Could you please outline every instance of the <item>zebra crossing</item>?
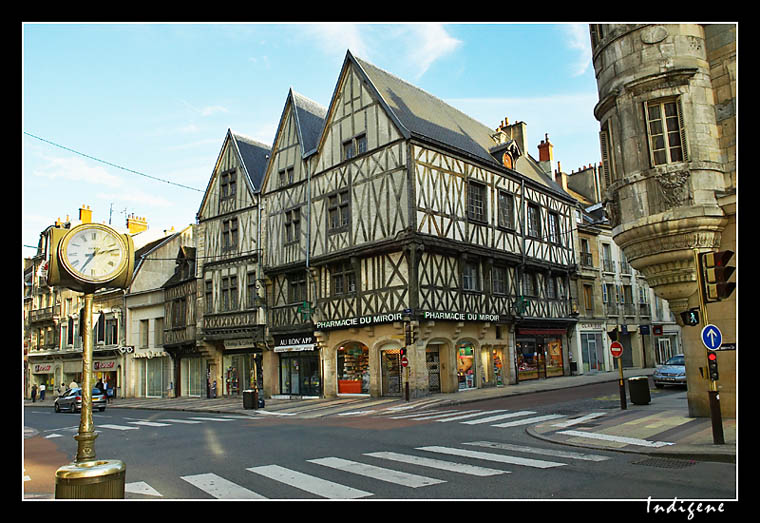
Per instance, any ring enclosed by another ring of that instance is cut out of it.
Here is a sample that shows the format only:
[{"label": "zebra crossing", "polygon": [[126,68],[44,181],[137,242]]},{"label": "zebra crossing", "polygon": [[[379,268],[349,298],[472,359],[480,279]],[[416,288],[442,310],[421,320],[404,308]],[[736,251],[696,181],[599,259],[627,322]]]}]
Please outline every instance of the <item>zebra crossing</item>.
[{"label": "zebra crossing", "polygon": [[[153,420],[139,419],[134,419],[124,422],[127,424],[105,423],[96,423],[95,428],[95,432],[112,431],[122,432],[138,430],[142,427],[169,427],[175,425],[187,426],[208,423],[219,423],[232,422],[238,419],[242,419],[249,420],[253,418],[247,416],[229,415],[222,415],[220,416],[192,416],[185,418],[161,418]],[[77,432],[78,426],[69,427],[55,430],[60,431]],[[62,437],[63,436],[55,431],[44,437],[47,439]]]},{"label": "zebra crossing", "polygon": [[[305,494],[310,497],[333,499],[355,499],[379,496],[370,486],[388,483],[400,488],[423,489],[449,482],[466,481],[468,477],[493,478],[508,478],[520,468],[551,469],[566,466],[574,460],[601,462],[610,458],[603,455],[485,441],[472,441],[453,446],[433,445],[414,446],[401,452],[391,451],[378,451],[364,452],[358,457],[329,456],[307,459],[299,464],[285,466],[274,463],[247,467],[240,465],[248,474],[242,485],[212,471],[180,476],[180,480],[194,487],[192,499],[209,496],[218,499],[303,499]],[[125,484],[125,490],[129,497],[165,497],[158,489],[143,480]],[[340,480],[326,479],[310,465],[318,465],[317,471],[337,471],[341,473]],[[278,496],[266,496],[260,492],[266,489],[271,492],[275,484]],[[399,463],[404,464],[411,472],[397,469]],[[361,489],[354,485],[354,481],[361,482]],[[236,470],[228,473],[239,477]],[[519,456],[526,453],[532,457]]]}]

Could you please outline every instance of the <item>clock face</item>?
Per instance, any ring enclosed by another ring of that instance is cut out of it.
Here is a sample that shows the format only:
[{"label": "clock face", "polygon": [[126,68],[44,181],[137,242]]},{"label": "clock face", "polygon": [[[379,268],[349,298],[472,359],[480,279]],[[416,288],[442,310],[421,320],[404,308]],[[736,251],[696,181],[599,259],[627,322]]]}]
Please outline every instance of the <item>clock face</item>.
[{"label": "clock face", "polygon": [[90,224],[85,226],[80,226],[64,237],[61,247],[61,259],[66,268],[72,275],[81,280],[94,283],[104,282],[112,280],[125,268],[127,260],[126,255],[127,250],[124,242],[116,232],[109,228],[96,224]]}]

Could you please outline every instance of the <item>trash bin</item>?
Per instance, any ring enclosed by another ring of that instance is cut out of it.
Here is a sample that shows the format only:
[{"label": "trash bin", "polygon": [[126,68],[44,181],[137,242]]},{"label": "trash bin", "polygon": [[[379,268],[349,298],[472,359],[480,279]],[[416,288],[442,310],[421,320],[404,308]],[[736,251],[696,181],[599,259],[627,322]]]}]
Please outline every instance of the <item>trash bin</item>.
[{"label": "trash bin", "polygon": [[126,467],[125,463],[119,460],[93,460],[66,465],[59,468],[56,472],[55,499],[125,499],[125,481]]},{"label": "trash bin", "polygon": [[644,376],[630,377],[628,380],[631,403],[638,405],[647,405],[650,403],[651,399],[649,387],[648,377]]},{"label": "trash bin", "polygon": [[243,405],[244,409],[255,409],[258,407],[257,402],[258,398],[256,397],[257,395],[256,391],[252,389],[243,391]]}]

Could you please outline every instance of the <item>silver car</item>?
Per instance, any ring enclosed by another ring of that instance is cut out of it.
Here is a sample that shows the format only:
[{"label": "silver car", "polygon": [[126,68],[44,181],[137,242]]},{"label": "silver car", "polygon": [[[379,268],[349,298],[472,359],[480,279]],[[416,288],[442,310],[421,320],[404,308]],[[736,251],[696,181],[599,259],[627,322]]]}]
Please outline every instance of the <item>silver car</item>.
[{"label": "silver car", "polygon": [[[81,388],[69,389],[56,399],[54,403],[55,412],[67,411],[70,412],[76,412],[81,411],[82,401]],[[92,409],[96,408],[101,412],[105,411],[107,400],[105,393],[95,386],[92,390]]]},{"label": "silver car", "polygon": [[653,380],[656,387],[661,388],[665,385],[686,385],[686,373],[683,353],[672,357],[663,365],[658,365],[653,375]]}]

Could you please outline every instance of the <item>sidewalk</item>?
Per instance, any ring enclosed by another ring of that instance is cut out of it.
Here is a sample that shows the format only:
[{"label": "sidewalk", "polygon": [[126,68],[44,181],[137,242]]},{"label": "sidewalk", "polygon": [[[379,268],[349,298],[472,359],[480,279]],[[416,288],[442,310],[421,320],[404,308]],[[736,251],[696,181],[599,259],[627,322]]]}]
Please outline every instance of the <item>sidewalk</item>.
[{"label": "sidewalk", "polygon": [[[736,462],[736,419],[722,419],[725,445],[713,444],[711,418],[688,418],[687,391],[663,395],[650,390],[651,402],[647,405],[634,405],[630,399],[629,385],[626,381],[627,409],[601,409],[590,418],[579,421],[583,416],[568,420],[550,421],[528,427],[527,431],[531,436],[559,444],[690,460]],[[254,416],[269,415],[292,416],[302,413],[316,413],[312,418],[348,410],[359,410],[367,406],[426,403],[437,406],[462,404],[496,398],[568,388],[598,383],[618,382],[619,372],[609,372],[526,381],[512,385],[441,394],[434,394],[406,402],[399,398],[371,398],[367,396],[343,396],[336,398],[302,399],[266,399],[265,409],[243,409],[243,398],[138,398],[116,399],[107,408],[159,409]],[[651,376],[654,369],[632,368],[623,371],[626,379],[636,376]],[[53,408],[53,399],[49,395],[44,401],[24,400],[24,406]]]}]

